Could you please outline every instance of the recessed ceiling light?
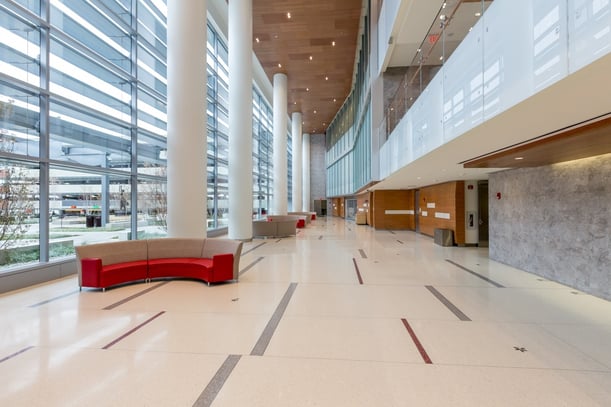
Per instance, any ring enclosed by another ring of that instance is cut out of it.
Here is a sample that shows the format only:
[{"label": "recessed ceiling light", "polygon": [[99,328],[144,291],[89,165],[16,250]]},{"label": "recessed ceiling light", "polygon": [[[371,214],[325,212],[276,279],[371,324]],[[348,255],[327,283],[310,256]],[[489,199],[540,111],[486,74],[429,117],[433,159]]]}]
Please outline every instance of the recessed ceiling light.
[{"label": "recessed ceiling light", "polygon": [[282,68],[282,64],[280,63],[278,63],[278,67],[281,68]]},{"label": "recessed ceiling light", "polygon": [[316,114],[317,114],[317,110],[314,110],[313,113]]},{"label": "recessed ceiling light", "polygon": [[311,61],[313,60],[313,56],[311,54],[309,57],[310,62]]},{"label": "recessed ceiling light", "polygon": [[256,36],[255,40],[258,44],[260,41],[261,40],[257,37]]},{"label": "recessed ceiling light", "polygon": [[335,98],[334,97],[333,102],[337,102],[337,99]]},{"label": "recessed ceiling light", "polygon": [[523,157],[515,157],[514,160],[522,160],[525,158]]},{"label": "recessed ceiling light", "polygon": [[476,12],[475,15],[476,17],[480,17],[481,16],[481,12]]},{"label": "recessed ceiling light", "polygon": [[290,19],[291,19],[291,13],[289,12],[287,12],[287,18]]},{"label": "recessed ceiling light", "polygon": [[325,76],[325,80],[329,81],[327,80],[329,79],[328,76]]},{"label": "recessed ceiling light", "polygon": [[310,90],[309,86],[308,88],[307,86],[306,91],[309,92]]},{"label": "recessed ceiling light", "polygon": [[331,45],[334,46],[336,45],[336,42],[334,41],[332,41]]}]

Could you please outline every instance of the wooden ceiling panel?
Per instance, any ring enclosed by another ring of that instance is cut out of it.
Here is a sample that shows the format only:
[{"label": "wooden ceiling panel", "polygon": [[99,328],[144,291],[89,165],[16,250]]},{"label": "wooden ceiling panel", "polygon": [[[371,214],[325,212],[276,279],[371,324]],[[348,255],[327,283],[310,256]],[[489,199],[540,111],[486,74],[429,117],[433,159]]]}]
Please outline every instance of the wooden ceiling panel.
[{"label": "wooden ceiling panel", "polygon": [[320,133],[324,132],[351,90],[357,40],[363,3],[359,0],[253,0],[253,48],[272,84],[274,74],[279,72],[287,74],[288,84],[288,112],[299,111],[303,114],[303,133]]}]

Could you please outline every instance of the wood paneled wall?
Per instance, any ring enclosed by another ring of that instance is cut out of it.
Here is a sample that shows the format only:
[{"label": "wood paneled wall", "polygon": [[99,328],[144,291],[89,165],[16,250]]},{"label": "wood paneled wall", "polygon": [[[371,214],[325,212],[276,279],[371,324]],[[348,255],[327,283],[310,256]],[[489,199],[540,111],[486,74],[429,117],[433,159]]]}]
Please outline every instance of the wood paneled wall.
[{"label": "wood paneled wall", "polygon": [[464,181],[457,181],[425,187],[420,189],[419,205],[419,228],[421,233],[434,237],[434,230],[437,228],[449,229],[453,230],[455,243],[461,245],[465,243],[465,192]]},{"label": "wood paneled wall", "polygon": [[377,190],[372,193],[373,199],[369,201],[373,203],[370,209],[372,216],[372,221],[371,225],[377,229],[396,230],[415,230],[415,215],[411,214],[392,214],[387,211],[414,211],[415,202],[414,199],[414,190]]}]

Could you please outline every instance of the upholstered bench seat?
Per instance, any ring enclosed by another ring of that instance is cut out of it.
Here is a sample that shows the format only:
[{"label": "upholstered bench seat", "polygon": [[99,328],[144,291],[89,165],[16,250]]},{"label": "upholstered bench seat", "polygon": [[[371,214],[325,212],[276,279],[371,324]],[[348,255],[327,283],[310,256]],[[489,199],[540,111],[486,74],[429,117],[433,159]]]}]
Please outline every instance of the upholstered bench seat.
[{"label": "upholstered bench seat", "polygon": [[166,238],[137,241],[127,241],[104,243],[76,247],[80,287],[106,288],[117,284],[162,278],[188,278],[200,280],[210,283],[231,280],[237,281],[239,274],[239,258],[241,254],[242,242],[229,239]]}]

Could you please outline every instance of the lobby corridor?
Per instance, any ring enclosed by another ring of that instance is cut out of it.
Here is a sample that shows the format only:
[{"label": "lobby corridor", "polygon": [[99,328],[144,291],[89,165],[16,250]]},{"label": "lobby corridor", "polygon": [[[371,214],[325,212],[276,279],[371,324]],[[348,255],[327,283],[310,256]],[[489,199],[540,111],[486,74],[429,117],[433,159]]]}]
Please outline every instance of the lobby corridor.
[{"label": "lobby corridor", "polygon": [[562,285],[489,260],[486,248],[440,247],[431,238],[407,231],[382,231],[331,217],[317,219],[293,237],[278,239],[256,239],[243,245],[240,282],[209,286],[196,280],[164,280],[126,285],[106,290],[79,289],[75,276],[0,296],[0,406],[216,406],[283,406],[512,406],[611,406],[611,303]]}]

